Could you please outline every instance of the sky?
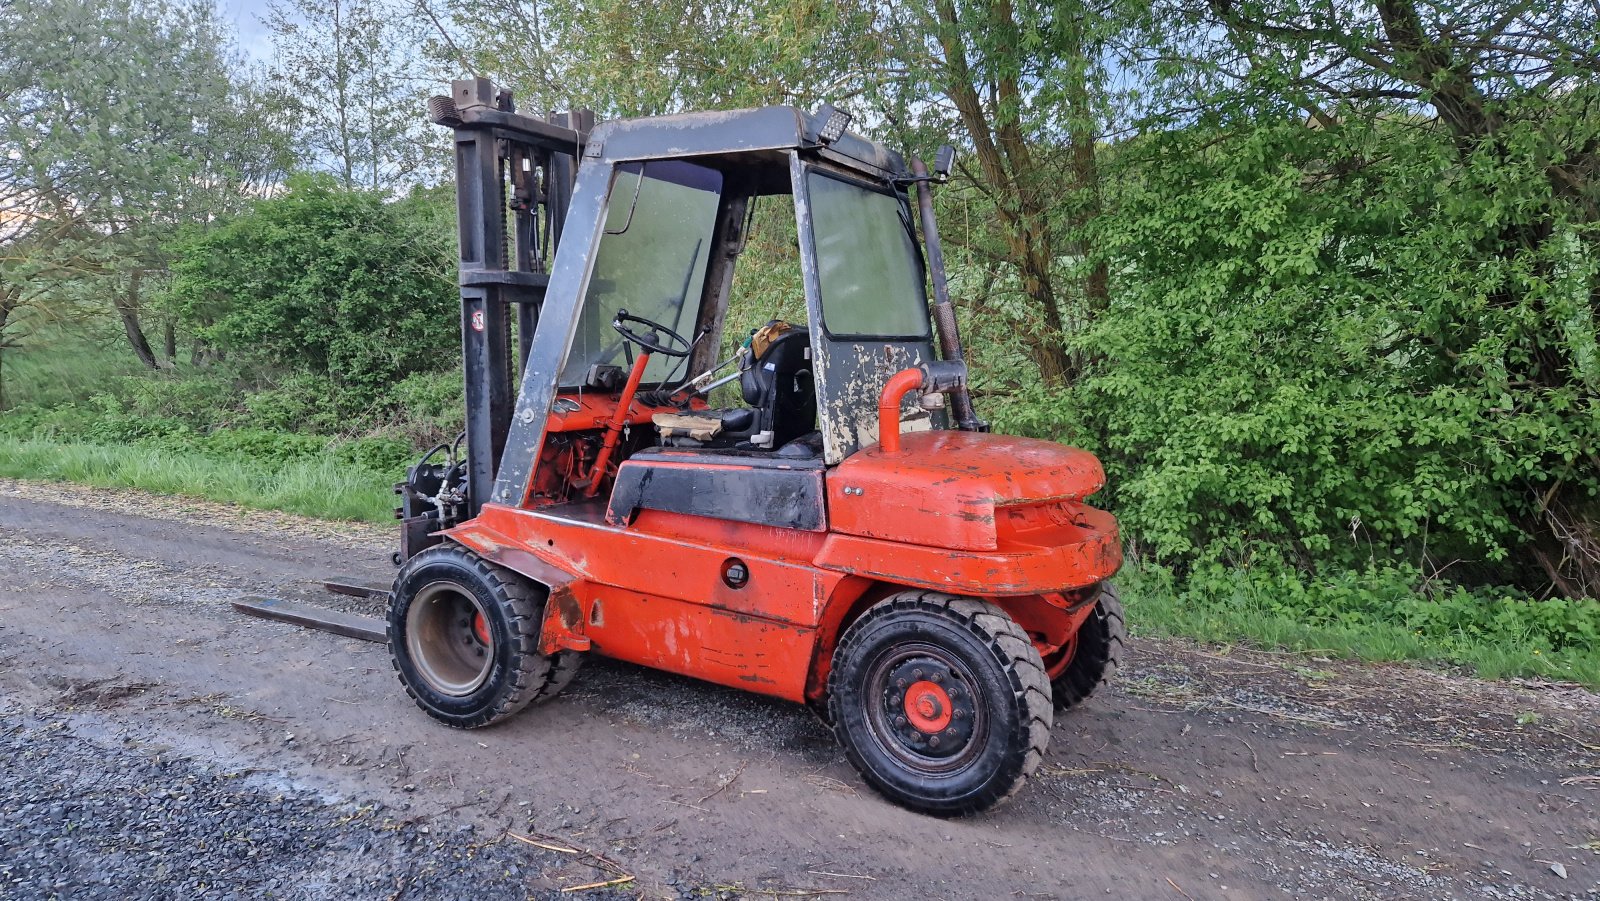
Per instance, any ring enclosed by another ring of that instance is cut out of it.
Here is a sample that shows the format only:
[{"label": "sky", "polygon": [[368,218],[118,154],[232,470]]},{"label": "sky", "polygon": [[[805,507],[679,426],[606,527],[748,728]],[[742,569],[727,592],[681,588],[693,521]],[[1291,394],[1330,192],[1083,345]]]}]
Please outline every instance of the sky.
[{"label": "sky", "polygon": [[273,55],[268,31],[259,19],[266,14],[267,0],[219,0],[219,7],[224,17],[234,24],[240,50],[246,54],[252,63],[269,62]]}]

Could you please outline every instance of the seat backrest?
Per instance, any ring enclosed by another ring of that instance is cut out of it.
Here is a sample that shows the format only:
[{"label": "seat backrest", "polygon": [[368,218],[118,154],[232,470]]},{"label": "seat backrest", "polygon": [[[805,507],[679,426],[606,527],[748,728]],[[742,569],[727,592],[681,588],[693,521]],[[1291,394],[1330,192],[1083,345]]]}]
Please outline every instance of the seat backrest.
[{"label": "seat backrest", "polygon": [[758,410],[762,429],[774,431],[774,448],[815,429],[816,395],[812,373],[811,348],[808,330],[795,327],[778,337],[741,377],[741,391],[745,402]]}]

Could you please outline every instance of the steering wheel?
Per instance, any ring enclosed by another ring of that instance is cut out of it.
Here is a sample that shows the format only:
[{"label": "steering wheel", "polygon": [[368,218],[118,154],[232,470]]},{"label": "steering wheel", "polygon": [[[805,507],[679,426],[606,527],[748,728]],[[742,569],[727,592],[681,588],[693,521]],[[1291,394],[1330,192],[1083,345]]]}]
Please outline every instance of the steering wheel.
[{"label": "steering wheel", "polygon": [[[692,349],[692,344],[683,337],[665,326],[651,320],[629,314],[626,310],[619,310],[614,317],[612,326],[622,337],[648,351],[672,357],[686,357]],[[649,329],[648,337],[629,328],[628,323],[638,324]],[[662,344],[666,339],[670,339],[671,344]]]}]

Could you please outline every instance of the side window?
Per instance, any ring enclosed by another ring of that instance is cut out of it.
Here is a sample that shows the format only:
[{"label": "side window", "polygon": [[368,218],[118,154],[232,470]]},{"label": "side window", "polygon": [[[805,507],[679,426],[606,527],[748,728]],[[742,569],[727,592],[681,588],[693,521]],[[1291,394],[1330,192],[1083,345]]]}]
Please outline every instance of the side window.
[{"label": "side window", "polygon": [[813,231],[824,323],[830,335],[846,337],[923,338],[930,334],[919,252],[900,198],[813,170],[806,178],[815,227]]},{"label": "side window", "polygon": [[[577,332],[559,383],[567,387],[581,385],[590,366],[597,364],[625,365],[623,341],[610,324],[618,309],[656,321],[691,340],[708,263],[723,181],[720,171],[680,161],[653,161],[619,165],[608,200],[604,227]],[[645,381],[659,381],[669,376],[679,360],[655,354],[646,370]]]}]

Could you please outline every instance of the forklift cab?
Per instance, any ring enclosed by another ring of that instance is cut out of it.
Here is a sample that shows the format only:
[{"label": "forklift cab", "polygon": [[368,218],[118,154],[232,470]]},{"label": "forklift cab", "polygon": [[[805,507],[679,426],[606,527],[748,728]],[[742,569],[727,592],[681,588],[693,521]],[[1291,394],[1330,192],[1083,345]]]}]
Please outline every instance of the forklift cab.
[{"label": "forklift cab", "polygon": [[[785,106],[604,123],[590,135],[563,230],[571,237],[559,246],[524,368],[520,394],[495,489],[494,502],[555,508],[604,496],[608,484],[622,491],[642,476],[628,476],[629,463],[692,454],[739,457],[743,466],[766,469],[765,460],[833,465],[878,440],[879,395],[892,374],[936,358],[924,284],[926,275],[906,187],[912,174],[900,155],[847,133],[826,134],[830,121]],[[805,297],[806,323],[729,323],[730,291],[758,202],[793,204],[801,280],[791,288]],[[709,407],[703,386],[734,380],[742,405]],[[900,422],[907,431],[944,425],[911,399]],[[719,362],[729,334],[751,337],[734,357]],[[614,420],[623,425],[609,451],[603,425]]]}]

